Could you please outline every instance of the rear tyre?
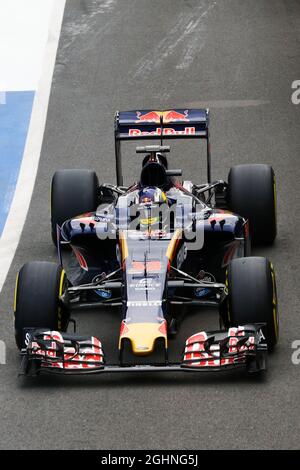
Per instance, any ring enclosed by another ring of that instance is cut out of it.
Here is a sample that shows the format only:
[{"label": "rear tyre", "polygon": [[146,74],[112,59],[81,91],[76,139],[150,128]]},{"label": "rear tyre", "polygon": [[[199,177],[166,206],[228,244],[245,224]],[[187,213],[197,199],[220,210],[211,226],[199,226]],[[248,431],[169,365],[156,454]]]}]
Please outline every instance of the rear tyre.
[{"label": "rear tyre", "polygon": [[246,164],[244,165],[237,165],[230,169],[228,180],[228,203],[230,210],[240,215],[249,220],[251,239],[254,244],[270,244],[275,240],[277,231],[276,224],[276,194],[275,177],[273,169],[269,166],[264,164]]},{"label": "rear tyre", "polygon": [[16,282],[14,307],[15,317],[15,336],[17,345],[19,349],[24,348],[25,344],[23,336],[23,328],[46,328],[52,330],[65,331],[68,323],[68,313],[60,306],[59,299],[67,287],[67,281],[64,270],[57,264],[49,262],[42,262],[36,261],[27,263],[23,266],[18,274]]},{"label": "rear tyre", "polygon": [[228,268],[226,281],[228,289],[228,306],[226,323],[230,326],[236,327],[240,325],[256,323],[265,323],[266,325],[262,330],[267,342],[269,351],[273,349],[278,341],[279,331],[277,304],[276,284],[274,270],[271,264],[266,258],[260,257],[247,257],[232,260]]},{"label": "rear tyre", "polygon": [[98,189],[99,185],[96,173],[90,170],[74,169],[69,170],[61,170],[56,172],[53,177],[51,187],[51,232],[53,243],[57,246],[57,240],[56,225],[60,226],[68,219],[88,212],[92,212],[96,211],[98,203]]}]

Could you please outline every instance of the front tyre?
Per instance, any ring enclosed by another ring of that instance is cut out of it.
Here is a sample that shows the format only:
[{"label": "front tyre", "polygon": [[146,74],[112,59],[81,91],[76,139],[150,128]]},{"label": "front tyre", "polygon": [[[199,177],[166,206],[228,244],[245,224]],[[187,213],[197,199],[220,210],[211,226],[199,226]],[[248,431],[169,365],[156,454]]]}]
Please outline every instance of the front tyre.
[{"label": "front tyre", "polygon": [[49,262],[42,262],[36,261],[27,263],[23,266],[17,276],[15,292],[14,310],[15,314],[15,335],[17,347],[21,349],[25,347],[23,335],[23,328],[45,328],[51,330],[65,331],[67,327],[69,317],[67,312],[60,304],[59,298],[64,292],[67,286],[67,281],[65,272],[59,265]]},{"label": "front tyre", "polygon": [[258,323],[264,323],[267,325],[262,328],[269,350],[273,350],[278,340],[279,334],[279,330],[277,306],[276,281],[273,267],[267,259],[262,257],[247,257],[232,260],[228,268],[226,281],[228,290],[227,311],[227,317],[225,322],[230,326],[236,327],[240,325]]}]

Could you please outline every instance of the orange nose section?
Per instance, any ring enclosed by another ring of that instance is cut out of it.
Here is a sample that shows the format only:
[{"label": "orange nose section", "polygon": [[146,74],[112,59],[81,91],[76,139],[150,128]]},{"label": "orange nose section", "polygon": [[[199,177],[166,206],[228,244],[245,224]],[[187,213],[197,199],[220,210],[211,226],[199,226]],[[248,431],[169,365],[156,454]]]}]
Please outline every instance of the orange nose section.
[{"label": "orange nose section", "polygon": [[119,349],[121,349],[123,339],[127,339],[130,340],[133,354],[140,356],[145,356],[150,354],[153,352],[156,340],[159,338],[163,338],[165,341],[165,346],[167,349],[167,333],[166,322],[165,320],[161,323],[140,323],[126,324],[122,321],[119,343]]}]

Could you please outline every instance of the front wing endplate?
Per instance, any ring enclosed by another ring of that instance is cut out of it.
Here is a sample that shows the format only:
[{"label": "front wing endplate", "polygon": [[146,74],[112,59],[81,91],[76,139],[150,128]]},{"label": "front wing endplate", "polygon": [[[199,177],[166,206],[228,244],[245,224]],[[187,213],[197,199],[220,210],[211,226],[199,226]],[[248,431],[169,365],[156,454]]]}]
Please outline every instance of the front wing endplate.
[{"label": "front wing endplate", "polygon": [[240,365],[245,365],[250,367],[253,371],[265,369],[265,361],[267,348],[261,328],[263,325],[255,324],[257,325],[247,325],[229,328],[228,331],[200,332],[193,335],[187,339],[183,356],[182,367],[195,370],[202,369],[217,369],[228,368]]}]

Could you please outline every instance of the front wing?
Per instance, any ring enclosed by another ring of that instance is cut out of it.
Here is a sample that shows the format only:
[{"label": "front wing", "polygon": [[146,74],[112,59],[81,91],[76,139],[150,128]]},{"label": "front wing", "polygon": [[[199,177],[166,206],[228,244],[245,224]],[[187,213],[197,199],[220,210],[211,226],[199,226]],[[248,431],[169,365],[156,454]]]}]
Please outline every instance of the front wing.
[{"label": "front wing", "polygon": [[261,330],[262,324],[256,324],[231,328],[227,331],[201,332],[195,334],[187,339],[181,361],[177,363],[166,362],[159,364],[141,364],[126,366],[118,364],[106,364],[104,351],[100,340],[94,337],[82,337],[75,335],[63,334],[57,331],[39,330],[26,331],[26,335],[28,339],[26,349],[22,350],[22,364],[21,375],[37,375],[41,373],[51,373],[71,375],[82,374],[91,374],[109,372],[155,372],[180,371],[184,372],[191,371],[197,372],[202,371],[218,371],[226,369],[234,369],[240,367],[246,368],[250,372],[257,372],[266,369],[266,363],[267,347]]}]

